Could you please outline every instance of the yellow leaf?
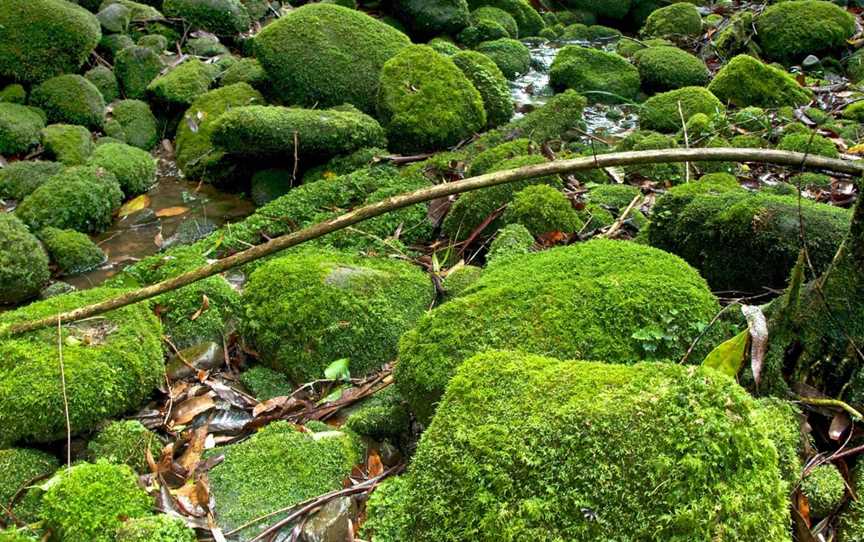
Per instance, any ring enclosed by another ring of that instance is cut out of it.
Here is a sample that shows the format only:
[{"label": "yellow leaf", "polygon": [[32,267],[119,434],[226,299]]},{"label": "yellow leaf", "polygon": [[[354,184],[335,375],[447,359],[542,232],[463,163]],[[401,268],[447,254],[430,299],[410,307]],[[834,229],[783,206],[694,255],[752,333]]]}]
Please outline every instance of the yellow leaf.
[{"label": "yellow leaf", "polygon": [[864,144],[859,144],[852,147],[847,150],[847,153],[852,154],[864,154]]},{"label": "yellow leaf", "polygon": [[124,217],[146,208],[150,205],[151,201],[149,195],[143,194],[125,203],[118,211],[118,216]]},{"label": "yellow leaf", "polygon": [[178,206],[161,209],[154,214],[160,218],[171,217],[181,215],[189,211],[188,207]]},{"label": "yellow leaf", "polygon": [[749,330],[745,330],[731,339],[724,342],[719,345],[707,356],[703,362],[703,366],[710,367],[730,376],[735,377],[741,368],[745,358],[747,346],[750,337]]}]

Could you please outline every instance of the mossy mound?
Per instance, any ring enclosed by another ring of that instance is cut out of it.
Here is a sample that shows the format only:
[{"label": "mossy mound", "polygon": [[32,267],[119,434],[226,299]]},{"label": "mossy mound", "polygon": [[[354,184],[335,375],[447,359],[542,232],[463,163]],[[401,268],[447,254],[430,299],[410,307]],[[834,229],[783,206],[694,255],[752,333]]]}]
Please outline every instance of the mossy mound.
[{"label": "mossy mound", "polygon": [[516,22],[518,29],[518,33],[520,38],[539,36],[546,24],[542,17],[527,0],[468,0],[469,7],[473,10],[486,6],[499,8],[511,15]]},{"label": "mossy mound", "polygon": [[261,355],[264,362],[273,368],[285,372],[294,382],[301,383],[320,378],[329,364],[336,359],[349,358],[351,373],[358,376],[367,374],[394,358],[399,336],[413,325],[431,303],[433,294],[430,281],[421,271],[404,262],[370,258],[366,259],[327,251],[318,254],[306,253],[292,254],[266,263],[252,274],[242,298],[244,307],[242,327],[245,337]]},{"label": "mossy mound", "polygon": [[182,349],[210,341],[222,344],[224,340],[228,323],[240,314],[239,295],[222,276],[213,276],[159,297],[155,301],[161,308],[160,313],[165,333],[178,348]]},{"label": "mossy mound", "polygon": [[164,0],[163,9],[166,16],[183,18],[191,27],[209,32],[221,36],[232,36],[248,30],[251,24],[248,12],[240,0]]},{"label": "mossy mound", "polygon": [[[452,60],[436,52],[428,46],[413,46],[404,50],[385,63],[381,73],[378,101],[378,110],[392,147],[399,152],[407,153],[435,150],[452,146],[486,127],[487,119],[482,97],[471,82]],[[378,145],[373,140],[367,146]]]},{"label": "mossy mound", "polygon": [[90,81],[79,75],[66,74],[52,78],[42,83],[33,89],[30,96],[30,103],[45,111],[49,122],[81,125],[93,130],[102,128],[105,115],[105,101],[100,92]]},{"label": "mossy mound", "polygon": [[479,153],[471,159],[469,166],[469,175],[474,176],[481,175],[490,171],[501,162],[520,156],[529,155],[535,153],[539,150],[535,144],[528,138],[518,138],[492,147]]},{"label": "mossy mound", "polygon": [[220,86],[226,86],[241,82],[246,83],[258,90],[264,92],[270,92],[272,83],[258,60],[253,58],[243,58],[238,61],[227,68],[220,76]]},{"label": "mossy mound", "polygon": [[535,243],[534,237],[526,227],[520,224],[509,224],[498,231],[490,246],[487,256],[487,261],[490,266],[496,265],[510,257],[530,253]]},{"label": "mossy mound", "polygon": [[722,101],[740,107],[754,106],[769,108],[803,105],[809,102],[813,93],[808,89],[801,87],[791,75],[776,67],[767,65],[748,55],[738,55],[719,71],[707,88]]},{"label": "mossy mound", "polygon": [[94,462],[101,460],[120,465],[127,465],[138,473],[143,474],[150,471],[146,457],[148,450],[155,461],[159,461],[163,445],[156,435],[147,429],[138,420],[127,420],[125,421],[112,421],[99,431],[97,435],[88,443],[87,450],[88,458]]},{"label": "mossy mound", "polygon": [[481,21],[489,21],[502,27],[506,33],[506,37],[510,37],[515,39],[519,37],[519,31],[517,22],[509,13],[499,8],[490,6],[484,6],[471,11],[471,20],[474,25]]},{"label": "mossy mound", "polygon": [[586,98],[574,90],[568,90],[551,98],[545,105],[500,128],[498,133],[505,133],[510,138],[523,138],[527,137],[536,142],[541,143],[557,139],[566,140],[572,139],[573,136],[570,131],[583,125],[583,112],[588,102]]},{"label": "mossy mound", "polygon": [[96,87],[102,95],[105,102],[109,103],[119,98],[120,94],[119,82],[111,69],[105,66],[98,65],[87,71],[83,76]]},{"label": "mossy mound", "polygon": [[48,227],[39,232],[39,236],[53,261],[62,275],[74,275],[94,269],[105,262],[106,256],[102,250],[87,236],[79,232]]},{"label": "mossy mound", "polygon": [[205,93],[213,83],[217,72],[212,65],[208,65],[197,59],[191,59],[177,66],[167,73],[158,77],[149,83],[146,91],[158,101],[171,106],[189,106],[199,96]]},{"label": "mossy mound", "polygon": [[27,98],[27,91],[21,84],[13,83],[5,86],[0,90],[0,102],[22,104],[20,105],[26,104]]},{"label": "mossy mound", "polygon": [[638,94],[640,86],[640,77],[638,69],[620,55],[586,47],[573,45],[562,48],[550,67],[550,83],[556,90],[573,89],[588,97],[591,101],[606,102],[615,102],[631,100]]},{"label": "mossy mound", "polygon": [[719,305],[698,273],[678,257],[652,248],[625,242],[598,240],[534,254],[508,258],[506,264],[490,267],[468,291],[428,313],[400,341],[396,380],[397,386],[422,421],[428,421],[449,380],[463,361],[475,353],[494,348],[518,348],[527,352],[541,352],[560,356],[606,360],[612,363],[629,363],[640,360],[680,359],[702,329],[717,313]]},{"label": "mossy mound", "polygon": [[456,35],[469,24],[469,10],[467,0],[394,0],[393,8],[400,19],[408,28],[411,34],[419,39],[426,39],[441,35]]},{"label": "mossy mound", "polygon": [[83,463],[58,473],[57,478],[46,492],[43,501],[43,516],[47,525],[65,542],[115,542],[115,532],[124,520],[148,516],[153,505],[151,499],[143,489],[139,488],[135,474],[128,466],[100,462],[95,464]]},{"label": "mossy mound", "polygon": [[115,74],[127,99],[141,99],[145,98],[148,85],[160,74],[164,67],[163,60],[150,47],[130,46],[119,51],[115,58]]},{"label": "mossy mound", "polygon": [[827,463],[816,466],[801,482],[801,491],[807,498],[811,516],[815,518],[824,518],[831,514],[841,504],[846,492],[846,486],[843,477],[834,465]]},{"label": "mossy mound", "polygon": [[292,11],[275,22],[265,27],[255,38],[256,56],[272,80],[281,99],[285,102],[308,106],[326,107],[350,103],[367,113],[374,111],[378,85],[378,76],[385,62],[410,44],[409,39],[399,31],[358,11],[330,4],[309,4]]},{"label": "mossy mound", "polygon": [[621,211],[627,208],[633,199],[642,192],[635,186],[623,184],[607,184],[596,186],[590,189],[588,196],[590,201],[601,206]]},{"label": "mossy mound", "polygon": [[194,531],[188,527],[182,519],[164,514],[131,519],[123,523],[117,530],[115,542],[196,542],[197,538]]},{"label": "mossy mound", "polygon": [[157,161],[147,151],[122,143],[106,143],[98,146],[94,151],[88,163],[93,166],[100,167],[115,175],[126,197],[129,198],[145,192],[151,188],[156,181]]},{"label": "mossy mound", "polygon": [[9,156],[23,153],[40,143],[40,132],[45,126],[45,118],[36,109],[13,103],[2,102],[0,106],[0,154]]},{"label": "mossy mound", "polygon": [[108,118],[105,124],[105,130],[106,134],[135,147],[149,151],[157,143],[159,133],[156,119],[147,103],[139,100],[122,100],[112,104],[109,108]]},{"label": "mossy mound", "polygon": [[243,385],[246,386],[255,398],[262,402],[275,397],[284,396],[290,396],[295,389],[284,374],[280,373],[261,365],[256,365],[240,374],[240,380]]},{"label": "mossy mound", "polygon": [[471,82],[481,95],[487,120],[486,127],[493,128],[506,123],[512,118],[515,109],[506,77],[492,60],[486,55],[473,51],[459,51],[452,56],[452,60]]},{"label": "mossy mound", "polygon": [[799,61],[809,54],[817,55],[846,45],[847,40],[856,34],[855,17],[844,9],[832,3],[819,0],[795,0],[781,2],[768,7],[756,20],[755,25],[757,39],[766,58],[783,63],[793,63]]},{"label": "mossy mound", "polygon": [[380,442],[387,439],[397,439],[410,430],[410,417],[407,407],[392,385],[378,392],[360,404],[350,412],[346,420],[345,427],[357,434]]},{"label": "mossy mound", "polygon": [[119,207],[122,200],[122,192],[116,177],[106,170],[92,166],[76,166],[65,170],[49,179],[21,202],[15,212],[34,232],[51,225],[61,229],[70,229],[87,233],[97,233],[105,229],[111,223],[113,212]]},{"label": "mossy mound", "polygon": [[[629,175],[633,175],[666,185],[676,185],[685,179],[684,165],[679,163],[658,163],[633,166],[625,166],[624,169]],[[639,130],[629,135],[617,145],[616,151],[635,151],[656,150],[678,148],[678,143],[674,137],[647,130]]]},{"label": "mossy mound", "polygon": [[599,1],[593,0],[567,0],[563,3],[569,8],[587,12],[602,18],[621,20],[625,18],[630,11],[632,4],[632,0],[603,0]]},{"label": "mossy mound", "polygon": [[490,41],[486,41],[476,46],[476,50],[492,59],[506,77],[512,80],[529,71],[531,61],[529,49],[523,43],[511,38],[501,38]]},{"label": "mossy mound", "polygon": [[483,269],[479,267],[471,265],[458,265],[448,271],[442,282],[445,299],[450,299],[459,295],[475,282],[482,275]]},{"label": "mossy mound", "polygon": [[[118,415],[138,406],[164,378],[160,323],[145,304],[137,304],[106,313],[102,319],[64,326],[62,330],[65,377],[72,434],[92,429],[100,420]],[[57,353],[57,328],[49,328],[0,341],[0,442],[36,441],[49,442],[66,434],[63,397]],[[118,290],[99,288],[50,298],[0,316],[0,326],[35,319],[100,301],[122,292]]]},{"label": "mossy mound", "polygon": [[49,161],[18,161],[10,164],[0,170],[0,196],[20,201],[53,176],[60,172],[63,168],[62,164]]},{"label": "mossy mound", "polygon": [[[24,489],[32,485],[38,485],[55,472],[59,466],[59,462],[54,456],[38,450],[25,448],[0,449],[0,470],[5,474],[0,485],[0,518],[5,522],[12,522],[11,512],[19,521],[28,522],[33,522],[38,520],[41,496],[39,490]],[[13,498],[23,489],[24,493],[19,499],[14,507],[9,508]],[[0,540],[4,540],[1,533]]]},{"label": "mossy mound", "polygon": [[670,91],[653,96],[644,103],[640,117],[640,127],[644,129],[670,133],[678,132],[682,127],[682,115],[685,122],[694,115],[700,113],[707,115],[712,115],[725,112],[725,108],[722,102],[710,91],[704,87],[692,86]]},{"label": "mossy mound", "polygon": [[696,7],[691,3],[680,2],[662,7],[651,12],[640,32],[643,37],[662,38],[677,37],[692,38],[700,35],[702,31],[702,18]]},{"label": "mossy mound", "polygon": [[504,222],[522,224],[535,236],[552,232],[574,233],[580,231],[584,224],[566,196],[557,189],[549,185],[541,184],[526,187],[515,194],[513,200],[508,206],[503,216]]},{"label": "mossy mound", "polygon": [[51,124],[41,131],[42,143],[48,157],[52,158],[65,165],[72,166],[85,164],[93,152],[95,146],[93,141],[91,132],[84,126],[64,124]]},{"label": "mossy mound", "polygon": [[492,41],[504,38],[512,37],[502,25],[490,19],[481,19],[473,22],[471,26],[467,27],[457,35],[457,39],[460,44],[466,47],[472,48],[483,42]]},{"label": "mossy mound", "polygon": [[84,63],[99,42],[101,35],[100,24],[93,14],[73,3],[61,0],[4,0],[3,8],[0,12],[0,77],[26,82],[39,82],[64,73],[76,72]]},{"label": "mossy mound", "polygon": [[798,152],[808,154],[825,156],[831,158],[839,158],[839,152],[836,146],[830,139],[815,133],[804,132],[802,133],[791,133],[784,136],[777,145],[777,149]]},{"label": "mossy mound", "polygon": [[642,49],[633,54],[633,60],[638,69],[642,83],[643,88],[651,92],[661,92],[691,86],[702,86],[708,83],[709,77],[709,72],[704,62],[697,57],[677,47],[663,46]]},{"label": "mossy mound", "polygon": [[[244,442],[223,449],[225,460],[209,472],[210,487],[217,503],[216,515],[220,524],[227,530],[237,528],[255,518],[337,489],[342,488],[342,482],[351,472],[353,466],[361,460],[361,453],[355,439],[344,433],[333,431],[317,433],[301,432],[292,424],[279,421],[270,424]],[[251,538],[268,525],[282,519],[283,515],[278,514],[243,531],[243,539]]]},{"label": "mossy mound", "polygon": [[28,229],[24,223],[11,213],[0,213],[0,273],[0,306],[19,303],[35,296],[50,277],[47,255],[37,239]]},{"label": "mossy mound", "polygon": [[369,503],[367,528],[375,542],[410,540],[421,542],[474,540],[494,531],[496,539],[553,542],[563,540],[613,540],[621,542],[652,540],[735,540],[784,542],[789,540],[789,485],[783,480],[777,449],[797,445],[797,424],[775,415],[772,424],[791,424],[793,442],[774,442],[763,430],[761,406],[731,379],[711,370],[647,363],[628,366],[578,361],[564,361],[522,353],[489,352],[467,360],[450,383],[431,426],[427,429],[407,473],[374,492]]}]

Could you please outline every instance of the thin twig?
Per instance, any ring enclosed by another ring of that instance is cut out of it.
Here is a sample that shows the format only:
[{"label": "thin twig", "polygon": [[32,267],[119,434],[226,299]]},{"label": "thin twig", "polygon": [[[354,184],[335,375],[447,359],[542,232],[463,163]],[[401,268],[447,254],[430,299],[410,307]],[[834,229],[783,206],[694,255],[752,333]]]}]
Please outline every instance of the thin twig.
[{"label": "thin twig", "polygon": [[66,437],[67,469],[71,469],[71,426],[65,374],[65,367],[63,355],[62,322],[60,315],[58,315],[57,320],[58,346],[58,352],[61,382],[61,387],[63,400],[66,429]]},{"label": "thin twig", "polygon": [[862,420],[864,417],[860,412],[850,405],[838,399],[824,398],[811,398],[800,396],[796,399],[805,404],[816,406],[823,406],[841,408],[853,417],[853,419]]},{"label": "thin twig", "polygon": [[[682,107],[680,99],[677,104],[678,108],[679,116],[681,120],[683,133],[685,144],[685,148],[690,148],[688,130],[687,132],[686,122],[684,117]],[[688,183],[690,182],[690,163],[685,161],[685,182]]]},{"label": "thin twig", "polygon": [[618,232],[629,215],[632,211],[634,207],[644,199],[644,197],[641,193],[634,197],[634,198],[612,225],[608,231],[600,235],[599,237],[610,238]]}]

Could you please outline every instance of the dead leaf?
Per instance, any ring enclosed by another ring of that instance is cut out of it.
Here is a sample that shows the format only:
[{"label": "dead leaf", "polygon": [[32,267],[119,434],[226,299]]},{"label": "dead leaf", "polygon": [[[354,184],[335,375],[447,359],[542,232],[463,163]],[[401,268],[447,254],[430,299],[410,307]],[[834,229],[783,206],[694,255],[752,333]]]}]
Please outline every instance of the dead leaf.
[{"label": "dead leaf", "polygon": [[162,248],[162,247],[164,243],[163,237],[161,231],[154,236],[154,243],[158,248]]},{"label": "dead leaf", "polygon": [[370,450],[369,455],[367,461],[367,472],[369,477],[376,477],[384,473],[384,469],[383,464],[381,460],[380,456],[377,451],[373,449],[374,450]]},{"label": "dead leaf", "polygon": [[202,294],[202,303],[200,307],[190,318],[191,321],[194,321],[202,315],[205,310],[209,309],[210,304],[209,299],[206,294]]},{"label": "dead leaf", "polygon": [[749,333],[751,338],[751,368],[755,383],[758,385],[760,381],[762,366],[767,349],[769,336],[767,320],[763,312],[758,306],[742,305],[741,310],[748,322]]},{"label": "dead leaf", "polygon": [[835,441],[839,441],[842,436],[848,429],[851,425],[851,419],[847,412],[841,411],[836,413],[832,419],[829,429],[829,437]]},{"label": "dead leaf", "polygon": [[215,407],[215,403],[210,393],[191,398],[176,406],[173,413],[173,421],[175,425],[183,425],[190,422],[198,415]]},{"label": "dead leaf", "polygon": [[143,194],[127,202],[119,208],[118,215],[120,217],[124,217],[146,208],[151,204],[151,199],[147,194]]},{"label": "dead leaf", "polygon": [[257,417],[263,414],[277,410],[289,412],[303,406],[303,404],[295,398],[286,396],[281,396],[279,397],[272,398],[260,403],[253,408],[253,417]]},{"label": "dead leaf", "polygon": [[193,472],[196,468],[206,447],[206,442],[208,434],[208,426],[204,425],[194,430],[191,435],[189,443],[186,450],[177,462],[188,472]]},{"label": "dead leaf", "polygon": [[156,211],[155,216],[161,218],[172,217],[181,215],[189,211],[189,208],[182,206],[174,206],[165,208]]}]

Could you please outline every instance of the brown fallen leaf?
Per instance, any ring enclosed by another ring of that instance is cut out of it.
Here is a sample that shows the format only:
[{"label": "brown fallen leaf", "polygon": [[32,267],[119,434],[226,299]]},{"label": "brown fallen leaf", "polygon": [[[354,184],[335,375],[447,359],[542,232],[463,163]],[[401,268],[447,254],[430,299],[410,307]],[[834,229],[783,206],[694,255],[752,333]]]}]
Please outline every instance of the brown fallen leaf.
[{"label": "brown fallen leaf", "polygon": [[178,216],[184,214],[189,211],[189,208],[181,206],[173,206],[158,210],[155,214],[156,217],[162,218]]},{"label": "brown fallen leaf", "polygon": [[206,448],[206,443],[208,432],[208,426],[205,425],[194,430],[191,434],[189,443],[186,450],[183,454],[177,461],[187,472],[192,473],[196,468],[201,459],[203,453]]},{"label": "brown fallen leaf", "polygon": [[124,217],[146,208],[151,204],[151,199],[147,194],[143,194],[125,203],[118,211],[118,217]]},{"label": "brown fallen leaf", "polygon": [[208,296],[206,294],[202,294],[202,303],[198,310],[190,317],[190,321],[194,321],[202,315],[205,310],[209,309],[210,303]]},{"label": "brown fallen leaf", "polygon": [[367,472],[369,477],[376,477],[384,473],[384,467],[379,454],[376,450],[372,449],[369,453],[367,461]]},{"label": "brown fallen leaf", "polygon": [[189,423],[198,415],[215,407],[215,403],[212,396],[208,394],[190,398],[175,407],[173,414],[173,421],[175,425],[183,425]]}]

